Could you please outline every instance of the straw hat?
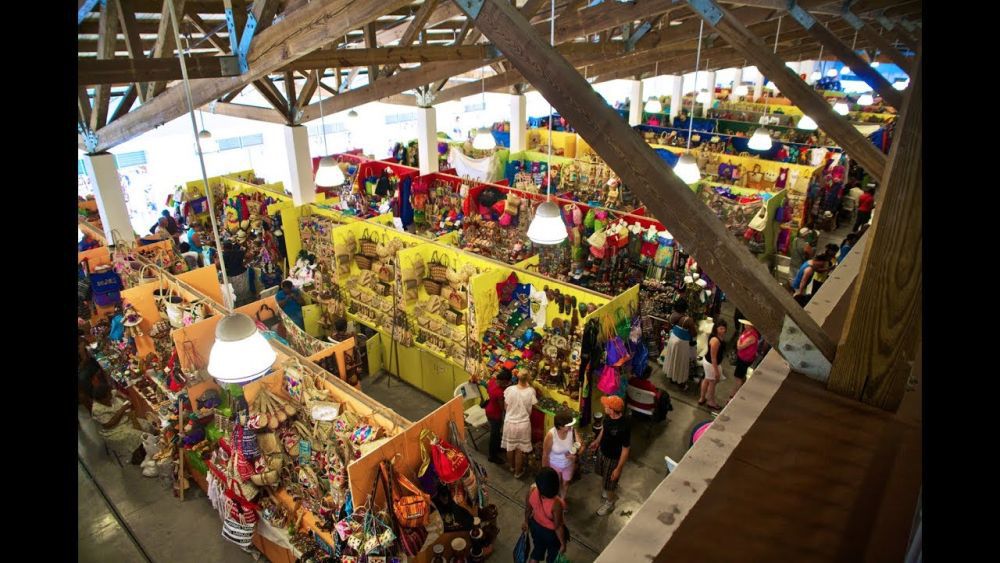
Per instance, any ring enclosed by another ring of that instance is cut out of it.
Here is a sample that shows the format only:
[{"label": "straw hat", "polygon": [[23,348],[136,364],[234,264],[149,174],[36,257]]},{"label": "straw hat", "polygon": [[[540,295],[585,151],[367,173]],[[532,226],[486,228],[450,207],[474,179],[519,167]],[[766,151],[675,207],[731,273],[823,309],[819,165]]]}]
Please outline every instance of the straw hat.
[{"label": "straw hat", "polygon": [[739,323],[744,325],[751,326],[751,327],[754,326],[752,322],[747,319],[743,318],[742,317],[739,321]]}]

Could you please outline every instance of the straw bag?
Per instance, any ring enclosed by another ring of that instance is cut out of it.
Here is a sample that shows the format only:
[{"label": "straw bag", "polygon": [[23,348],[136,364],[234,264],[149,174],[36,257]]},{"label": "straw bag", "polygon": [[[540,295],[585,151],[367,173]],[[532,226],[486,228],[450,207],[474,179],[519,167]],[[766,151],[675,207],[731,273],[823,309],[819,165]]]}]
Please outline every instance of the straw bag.
[{"label": "straw bag", "polygon": [[[384,461],[380,464],[383,477],[386,479],[392,500],[392,510],[400,527],[407,528],[422,527],[428,525],[430,514],[430,496],[425,493],[417,487],[403,474],[396,474],[388,462]],[[396,485],[412,494],[400,494]]]},{"label": "straw bag", "polygon": [[442,286],[440,282],[428,278],[423,280],[423,285],[426,292],[429,295],[435,296],[440,295]]},{"label": "straw bag", "polygon": [[764,188],[764,175],[761,169],[761,165],[759,163],[754,165],[754,167],[751,171],[747,173],[747,187],[753,189],[759,190]]},{"label": "straw bag", "polygon": [[429,265],[429,277],[440,284],[447,283],[448,280],[447,275],[448,269],[447,256],[439,256],[436,250],[432,255]]},{"label": "straw bag", "polygon": [[360,254],[369,258],[374,258],[378,256],[378,245],[373,235],[366,228],[363,232],[360,242]]},{"label": "straw bag", "polygon": [[364,270],[370,270],[372,266],[372,260],[368,257],[361,254],[355,256],[355,261],[359,269]]}]

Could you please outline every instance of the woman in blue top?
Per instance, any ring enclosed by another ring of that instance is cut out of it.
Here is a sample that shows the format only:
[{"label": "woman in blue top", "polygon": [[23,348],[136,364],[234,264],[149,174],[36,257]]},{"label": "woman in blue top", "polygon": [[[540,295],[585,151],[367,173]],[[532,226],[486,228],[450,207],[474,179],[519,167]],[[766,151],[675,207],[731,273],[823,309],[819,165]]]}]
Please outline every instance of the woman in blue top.
[{"label": "woman in blue top", "polygon": [[278,304],[282,309],[295,323],[300,328],[304,330],[304,322],[302,310],[304,304],[304,299],[298,290],[295,289],[291,281],[285,280],[276,294],[275,297]]},{"label": "woman in blue top", "polygon": [[849,233],[843,241],[836,259],[837,263],[842,263],[844,259],[856,243],[859,237],[857,233]]},{"label": "woman in blue top", "polygon": [[791,287],[795,299],[803,306],[809,301],[806,292],[814,273],[820,272],[824,272],[828,269],[830,258],[828,254],[823,253],[808,261],[803,263],[792,280]]},{"label": "woman in blue top", "polygon": [[662,369],[668,379],[680,385],[687,385],[690,373],[690,364],[693,357],[694,344],[697,333],[696,325],[694,319],[687,315],[688,305],[687,300],[681,299],[674,304],[672,312],[668,320],[672,326],[669,339],[661,354]]}]

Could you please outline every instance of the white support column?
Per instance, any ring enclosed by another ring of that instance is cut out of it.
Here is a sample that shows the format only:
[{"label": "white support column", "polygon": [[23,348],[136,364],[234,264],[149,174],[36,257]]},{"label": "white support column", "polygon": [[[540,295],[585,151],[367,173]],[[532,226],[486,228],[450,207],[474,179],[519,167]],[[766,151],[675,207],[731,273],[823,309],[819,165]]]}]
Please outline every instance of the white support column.
[{"label": "white support column", "polygon": [[294,206],[300,206],[315,201],[316,189],[313,172],[312,161],[309,146],[308,131],[306,127],[301,125],[284,126],[286,157],[289,169],[289,183],[288,188],[292,195]]},{"label": "white support column", "polygon": [[510,152],[514,153],[523,151],[527,149],[527,128],[526,105],[526,97],[522,94],[512,94],[510,100],[511,104],[510,123]]},{"label": "white support column", "polygon": [[120,239],[129,242],[134,241],[135,233],[130,221],[129,214],[119,176],[114,155],[105,152],[97,154],[85,154],[83,158],[86,172],[91,181],[100,218],[103,226],[105,237],[109,245],[114,242],[113,230]]},{"label": "white support column", "polygon": [[758,73],[757,77],[754,82],[753,91],[753,100],[758,101],[762,98],[763,92],[764,78],[762,74]]},{"label": "white support column", "polygon": [[683,105],[683,75],[672,75],[672,91],[670,103],[670,125],[672,126],[675,118],[678,116]]},{"label": "white support column", "polygon": [[438,165],[436,111],[433,107],[417,107],[417,115],[418,129],[417,133],[419,165],[420,174],[427,174],[438,171]]},{"label": "white support column", "polygon": [[736,97],[733,92],[737,87],[741,85],[743,78],[743,67],[737,67],[734,75],[733,82],[731,88],[731,101],[736,101]]},{"label": "white support column", "polygon": [[645,103],[643,96],[643,85],[642,80],[631,80],[630,108],[629,113],[629,125],[634,126],[642,123],[642,114]]},{"label": "white support column", "polygon": [[708,112],[714,104],[715,98],[716,71],[709,71],[707,74],[707,91],[709,98],[707,102],[702,107],[702,117],[708,117]]}]

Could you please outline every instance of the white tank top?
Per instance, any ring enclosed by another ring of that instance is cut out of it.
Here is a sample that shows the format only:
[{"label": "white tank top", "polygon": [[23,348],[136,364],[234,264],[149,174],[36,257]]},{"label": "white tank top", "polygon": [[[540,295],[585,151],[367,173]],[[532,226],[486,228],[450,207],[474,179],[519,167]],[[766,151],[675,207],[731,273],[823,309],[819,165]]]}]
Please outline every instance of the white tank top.
[{"label": "white tank top", "polygon": [[564,468],[568,466],[571,462],[567,459],[574,442],[575,432],[573,428],[570,428],[565,439],[560,439],[556,428],[554,426],[550,431],[552,438],[552,444],[549,456],[549,462],[553,467]]}]

